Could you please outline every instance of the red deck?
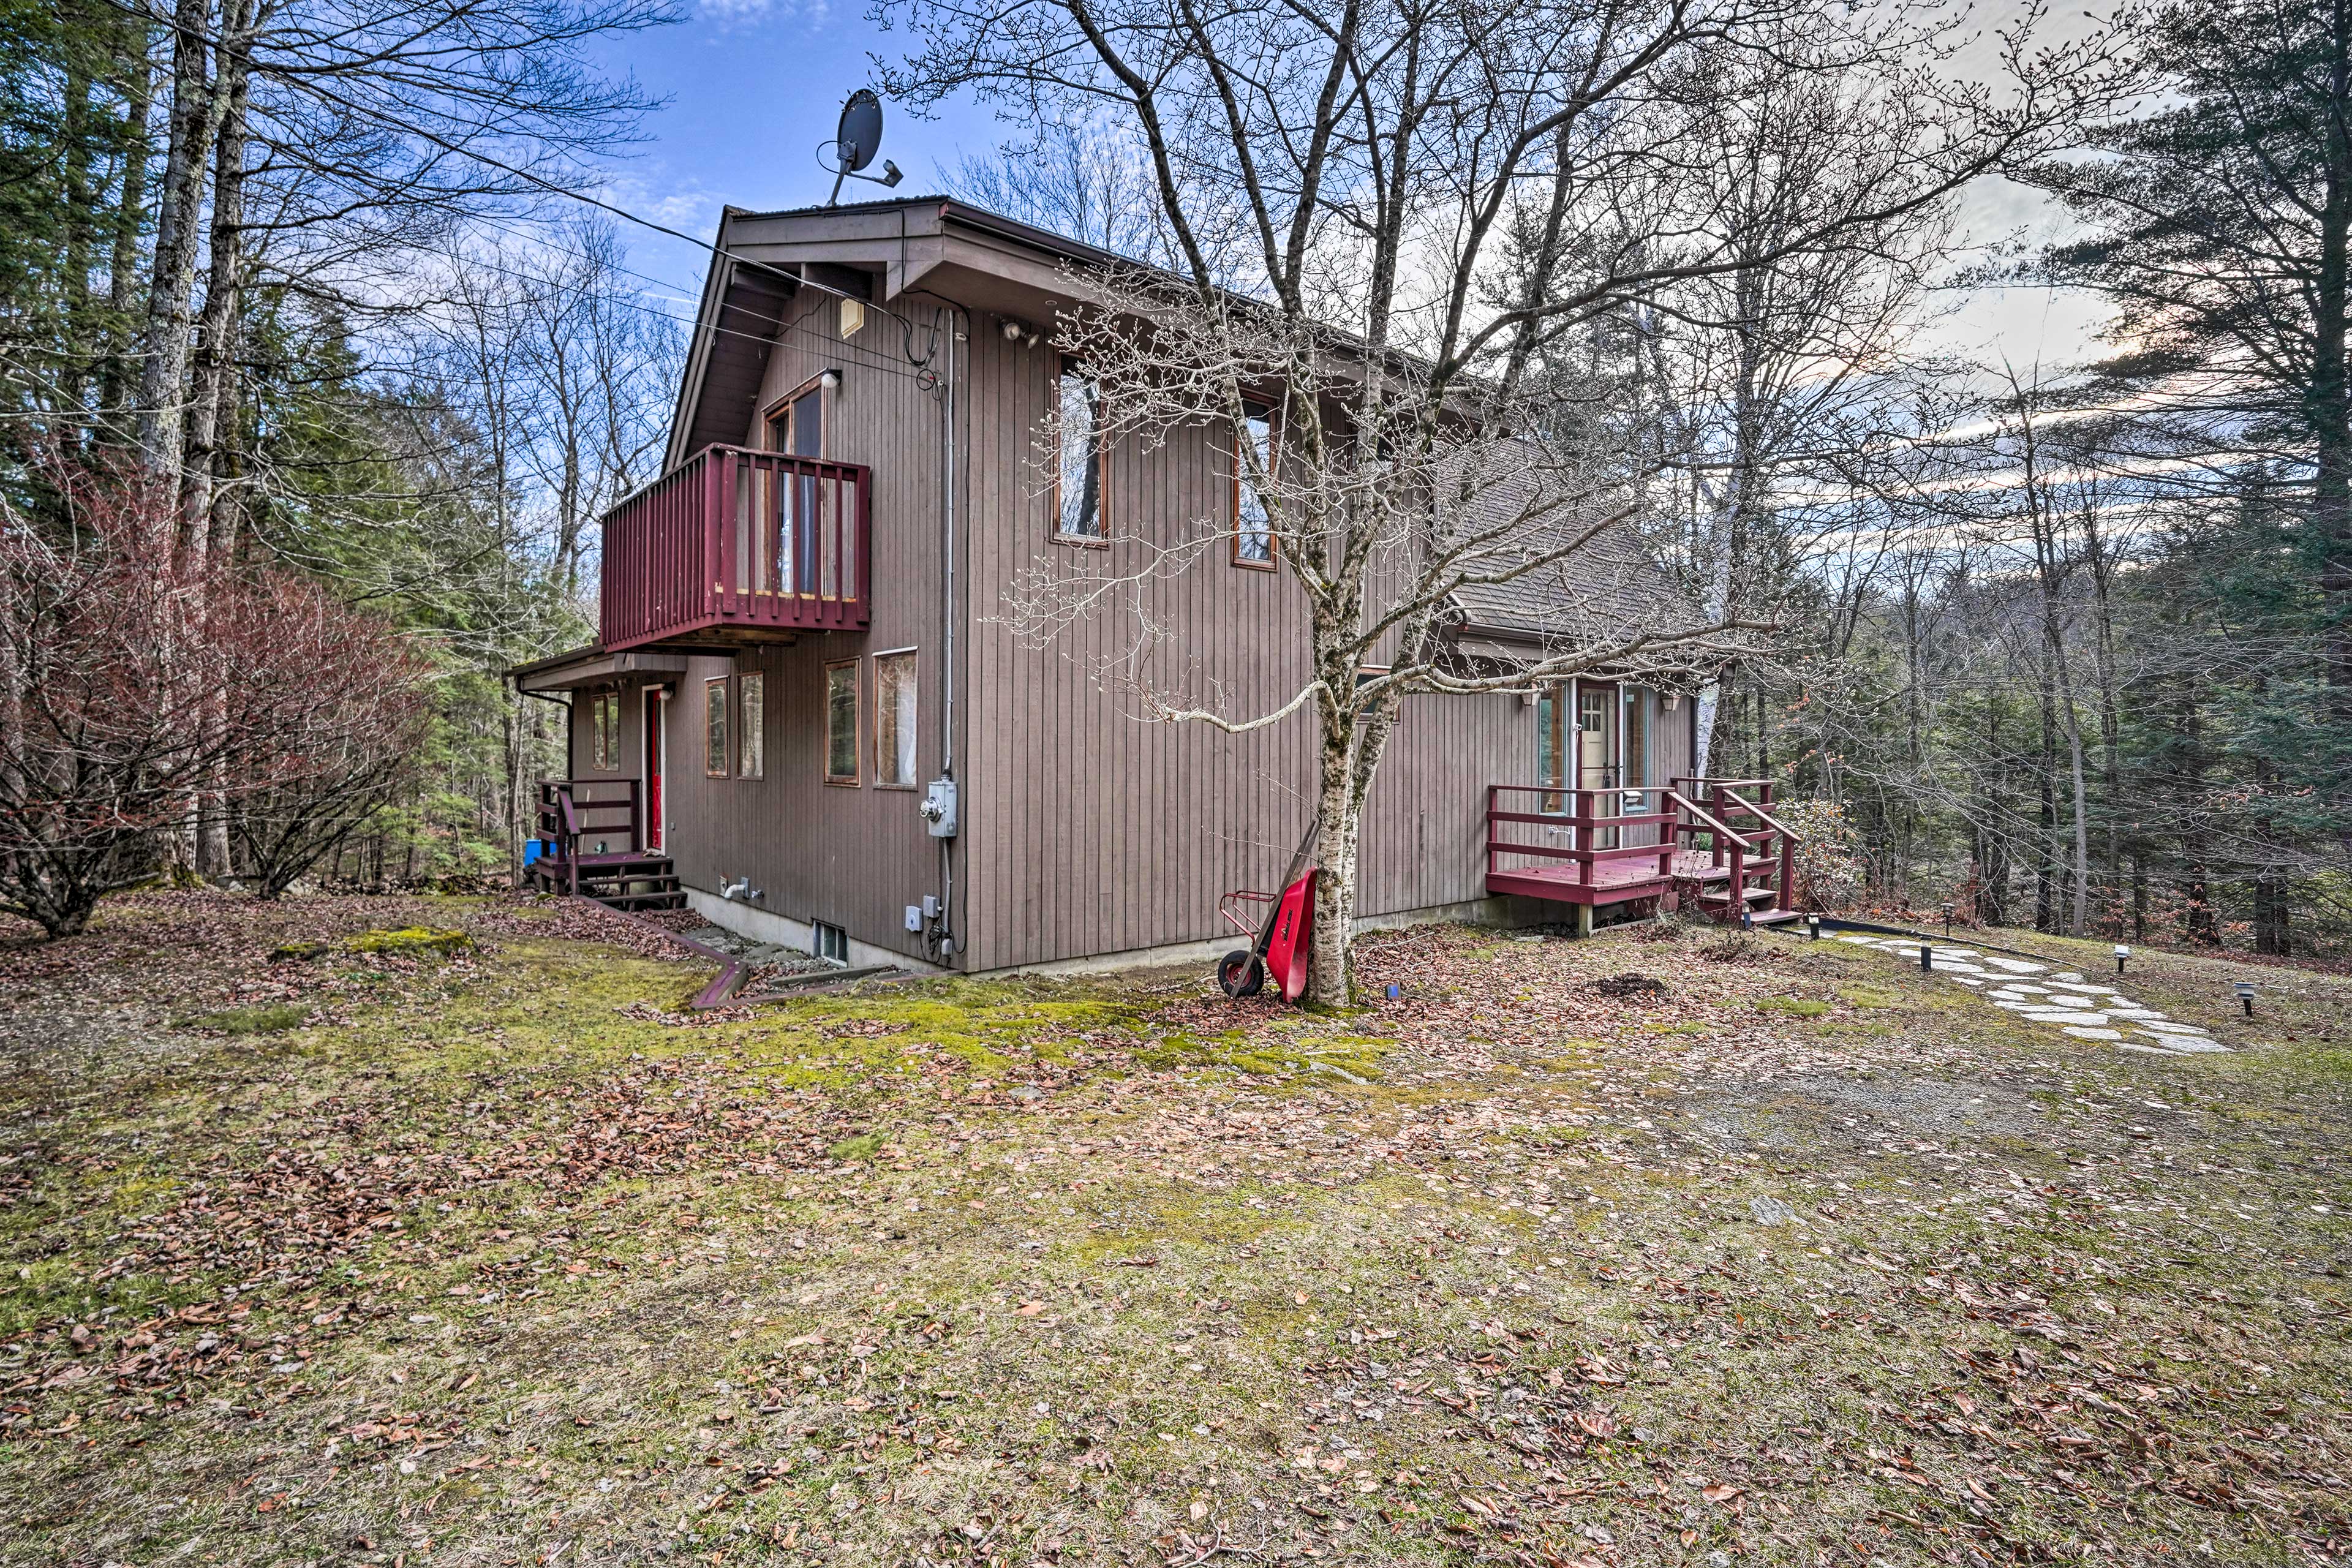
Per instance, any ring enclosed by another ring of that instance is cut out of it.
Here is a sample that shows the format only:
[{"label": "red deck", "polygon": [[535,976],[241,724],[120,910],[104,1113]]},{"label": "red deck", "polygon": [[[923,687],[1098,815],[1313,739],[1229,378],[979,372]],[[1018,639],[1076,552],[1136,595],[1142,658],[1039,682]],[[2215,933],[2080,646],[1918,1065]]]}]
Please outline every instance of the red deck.
[{"label": "red deck", "polygon": [[870,619],[872,475],[864,466],[714,445],[614,508],[604,519],[601,643],[609,651],[647,647],[718,647],[790,640],[800,631],[865,630]]},{"label": "red deck", "polygon": [[1656,858],[1599,860],[1589,868],[1574,862],[1519,868],[1490,868],[1486,878],[1487,891],[1576,903],[1608,904],[1656,896],[1668,889],[1675,879],[1685,879],[1702,883],[1727,881],[1727,868],[1714,865],[1703,851],[1677,851],[1669,876],[1660,877]]},{"label": "red deck", "polygon": [[1486,885],[1488,891],[1591,908],[1667,898],[1680,886],[1702,909],[1727,921],[1745,911],[1757,920],[1793,918],[1795,834],[1769,814],[1769,780],[1675,779],[1670,786],[1636,786],[1595,790],[1535,785],[1489,785]]}]

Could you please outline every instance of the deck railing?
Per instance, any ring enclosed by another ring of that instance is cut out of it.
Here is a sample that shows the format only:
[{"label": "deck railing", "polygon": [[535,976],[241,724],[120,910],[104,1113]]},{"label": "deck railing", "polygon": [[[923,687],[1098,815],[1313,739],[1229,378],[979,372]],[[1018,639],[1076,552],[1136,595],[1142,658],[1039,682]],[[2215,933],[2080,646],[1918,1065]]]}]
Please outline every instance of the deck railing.
[{"label": "deck railing", "polygon": [[[1637,786],[1596,790],[1538,785],[1488,785],[1486,857],[1488,877],[1523,868],[1502,863],[1510,856],[1576,865],[1582,886],[1598,886],[1619,862],[1654,862],[1657,879],[1669,878],[1677,847],[1674,830],[1679,819],[1658,788]],[[1543,829],[1545,839],[1533,842],[1524,831],[1528,826]]]},{"label": "deck railing", "polygon": [[801,631],[864,630],[870,621],[872,478],[869,468],[715,444],[614,508],[604,518],[601,639],[608,651],[700,636],[715,643],[752,642]]},{"label": "deck railing", "polygon": [[625,851],[633,856],[641,850],[644,834],[642,786],[638,778],[596,778],[545,780],[540,782],[537,823],[542,861],[567,879],[570,891],[578,891],[578,865],[583,842],[607,847],[595,852],[607,852],[614,840],[625,838]]},{"label": "deck railing", "polygon": [[1733,901],[1730,908],[1735,919],[1751,885],[1762,885],[1769,894],[1771,908],[1792,910],[1798,906],[1794,853],[1802,837],[1770,812],[1776,784],[1769,779],[1692,776],[1674,780],[1676,790],[1717,820],[1716,830],[1707,833],[1714,865],[1729,868]]},{"label": "deck railing", "polygon": [[1795,849],[1801,836],[1770,812],[1771,781],[1679,777],[1669,784],[1580,790],[1549,785],[1489,784],[1486,816],[1486,873],[1490,889],[1565,897],[1541,884],[1569,873],[1578,901],[1615,901],[1658,893],[1676,879],[1700,882],[1702,907],[1717,906],[1722,918],[1736,921],[1761,897],[1772,910],[1795,908]]}]

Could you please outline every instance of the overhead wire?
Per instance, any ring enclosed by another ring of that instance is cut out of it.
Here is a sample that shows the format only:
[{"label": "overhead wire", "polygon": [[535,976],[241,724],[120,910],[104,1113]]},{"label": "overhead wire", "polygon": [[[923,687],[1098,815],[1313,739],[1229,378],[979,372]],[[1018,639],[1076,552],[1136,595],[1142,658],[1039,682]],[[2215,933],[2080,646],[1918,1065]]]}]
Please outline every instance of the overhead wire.
[{"label": "overhead wire", "polygon": [[[265,71],[261,74],[339,108],[428,142],[455,156],[475,162],[519,179],[544,193],[578,203],[709,252],[713,258],[767,273],[792,285],[856,301],[899,323],[907,344],[906,359],[919,368],[913,378],[922,382],[930,354],[917,356],[911,351],[916,323],[900,313],[851,291],[825,284],[763,260],[731,251],[715,241],[706,240],[499,158],[477,147],[460,144],[425,127],[331,90],[312,76]],[[220,36],[202,27],[184,27],[176,18],[132,0],[103,0],[106,5],[155,26],[189,34],[215,51],[224,47]],[[937,326],[924,329],[933,337],[936,354]],[[725,332],[714,321],[708,330]],[[766,341],[738,333],[751,341]]]}]

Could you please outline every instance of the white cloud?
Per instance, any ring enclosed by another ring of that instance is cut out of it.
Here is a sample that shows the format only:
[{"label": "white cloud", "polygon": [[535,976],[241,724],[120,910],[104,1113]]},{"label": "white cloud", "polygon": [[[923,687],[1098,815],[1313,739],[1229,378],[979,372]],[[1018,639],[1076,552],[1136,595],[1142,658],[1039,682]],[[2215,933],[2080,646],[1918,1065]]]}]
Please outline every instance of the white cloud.
[{"label": "white cloud", "polygon": [[698,17],[724,30],[762,23],[773,19],[815,24],[824,22],[829,13],[828,0],[698,0],[697,10]]}]

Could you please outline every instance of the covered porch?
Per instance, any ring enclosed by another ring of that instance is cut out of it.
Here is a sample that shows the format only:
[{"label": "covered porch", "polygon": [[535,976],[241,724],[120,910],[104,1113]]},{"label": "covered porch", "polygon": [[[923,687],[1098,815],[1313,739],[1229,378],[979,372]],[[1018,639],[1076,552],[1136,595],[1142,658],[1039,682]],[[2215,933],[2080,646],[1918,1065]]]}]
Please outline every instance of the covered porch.
[{"label": "covered porch", "polygon": [[614,908],[630,910],[686,908],[686,897],[668,854],[648,844],[646,791],[643,781],[634,777],[606,777],[542,780],[539,787],[536,851],[524,869],[525,884],[548,891],[589,897]]}]

